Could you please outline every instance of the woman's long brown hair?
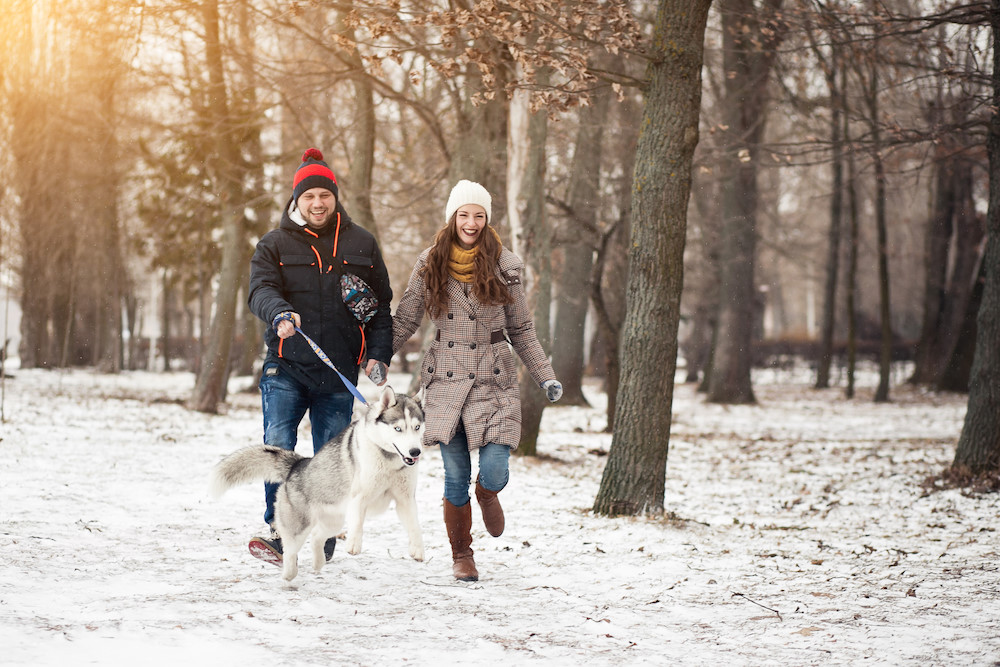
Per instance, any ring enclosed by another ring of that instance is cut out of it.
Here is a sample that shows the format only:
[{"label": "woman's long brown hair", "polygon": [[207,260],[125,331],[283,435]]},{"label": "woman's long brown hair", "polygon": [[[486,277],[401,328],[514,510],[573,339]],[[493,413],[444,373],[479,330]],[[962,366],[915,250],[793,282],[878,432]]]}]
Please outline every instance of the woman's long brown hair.
[{"label": "woman's long brown hair", "polygon": [[[448,263],[452,245],[458,243],[456,227],[456,214],[453,214],[447,223],[436,234],[423,271],[424,281],[428,291],[428,312],[433,317],[437,317],[448,310]],[[485,225],[479,237],[478,250],[474,258],[473,293],[480,303],[486,305],[505,305],[513,302],[505,283],[496,276],[496,269],[502,247]]]}]

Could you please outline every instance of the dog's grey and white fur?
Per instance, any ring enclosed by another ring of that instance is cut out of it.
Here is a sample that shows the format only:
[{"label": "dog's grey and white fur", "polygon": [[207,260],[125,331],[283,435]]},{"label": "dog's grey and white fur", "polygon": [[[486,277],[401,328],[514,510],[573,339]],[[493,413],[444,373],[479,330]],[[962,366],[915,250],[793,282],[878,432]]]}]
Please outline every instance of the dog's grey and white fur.
[{"label": "dog's grey and white fur", "polygon": [[420,403],[412,397],[396,394],[386,385],[377,401],[367,406],[358,404],[355,419],[341,434],[330,441],[311,459],[290,451],[266,445],[244,448],[223,459],[213,470],[211,491],[216,498],[234,486],[260,480],[280,484],[275,506],[275,527],[282,540],[283,578],[290,582],[297,574],[297,554],[312,532],[313,568],[319,572],[325,562],[323,543],[341,531],[346,520],[348,553],[356,555],[361,552],[363,523],[367,515],[382,512],[394,501],[397,513],[408,534],[410,556],[419,561],[424,559],[424,547],[418,520],[415,496],[424,416]]}]

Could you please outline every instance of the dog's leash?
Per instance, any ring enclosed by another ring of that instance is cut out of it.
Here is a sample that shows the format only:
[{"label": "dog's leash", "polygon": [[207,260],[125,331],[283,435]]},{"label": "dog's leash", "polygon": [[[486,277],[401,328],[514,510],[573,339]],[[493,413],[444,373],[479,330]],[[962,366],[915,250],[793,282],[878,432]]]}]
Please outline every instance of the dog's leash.
[{"label": "dog's leash", "polygon": [[329,367],[334,370],[352,395],[359,400],[363,404],[367,405],[367,402],[356,386],[352,383],[333,365],[328,356],[320,347],[317,343],[310,338],[300,327],[295,325],[291,313],[281,313],[272,321],[272,326],[276,328],[277,323],[284,320],[292,321],[295,331],[302,335],[317,356]]}]

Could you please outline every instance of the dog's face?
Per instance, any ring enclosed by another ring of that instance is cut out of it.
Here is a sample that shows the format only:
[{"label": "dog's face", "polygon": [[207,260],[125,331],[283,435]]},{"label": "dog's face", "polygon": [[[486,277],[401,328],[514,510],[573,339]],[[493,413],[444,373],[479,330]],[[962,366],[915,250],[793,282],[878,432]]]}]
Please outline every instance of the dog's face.
[{"label": "dog's face", "polygon": [[377,401],[372,403],[364,417],[368,427],[374,431],[374,441],[387,453],[397,454],[405,465],[412,466],[417,462],[421,454],[422,432],[425,419],[423,410],[419,402],[410,396],[395,393],[390,386],[386,385]]}]

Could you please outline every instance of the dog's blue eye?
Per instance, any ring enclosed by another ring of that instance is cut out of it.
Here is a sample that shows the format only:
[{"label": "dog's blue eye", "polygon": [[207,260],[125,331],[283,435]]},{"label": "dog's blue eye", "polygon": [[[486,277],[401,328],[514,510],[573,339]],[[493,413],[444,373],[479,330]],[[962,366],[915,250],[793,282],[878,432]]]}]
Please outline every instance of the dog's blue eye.
[{"label": "dog's blue eye", "polygon": [[416,425],[414,428],[415,431],[419,431],[420,429],[420,425]]},{"label": "dog's blue eye", "polygon": [[402,432],[402,428],[398,426],[396,426],[395,429],[398,432]]}]

